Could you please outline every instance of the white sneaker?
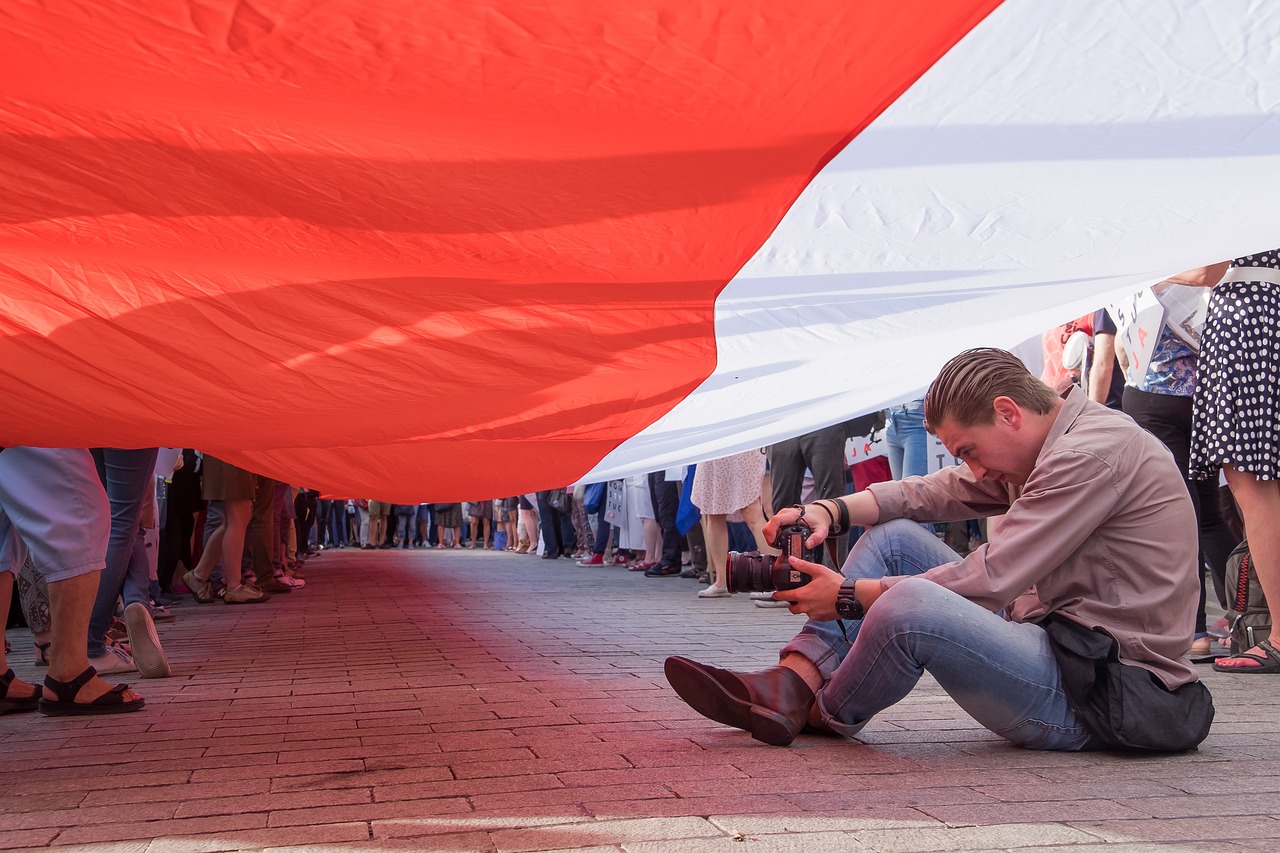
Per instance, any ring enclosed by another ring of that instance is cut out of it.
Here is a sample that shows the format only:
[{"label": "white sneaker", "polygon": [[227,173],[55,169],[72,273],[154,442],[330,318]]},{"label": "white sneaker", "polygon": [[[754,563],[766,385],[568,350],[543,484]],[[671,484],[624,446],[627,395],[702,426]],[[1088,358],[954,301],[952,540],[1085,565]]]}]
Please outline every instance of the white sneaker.
[{"label": "white sneaker", "polygon": [[751,592],[748,597],[753,601],[758,600],[772,601],[774,600],[772,592]]},{"label": "white sneaker", "polygon": [[725,588],[712,584],[697,593],[698,598],[713,598],[728,597],[732,594]]},{"label": "white sneaker", "polygon": [[124,619],[128,632],[133,661],[140,675],[145,678],[162,678],[171,676],[171,669],[159,640],[151,613],[147,606],[136,601],[125,608]]},{"label": "white sneaker", "polygon": [[137,667],[132,657],[122,649],[117,646],[107,646],[102,656],[89,658],[89,663],[99,675],[106,675],[138,671]]},{"label": "white sneaker", "polygon": [[305,587],[306,583],[304,580],[298,579],[285,574],[276,577],[276,580],[282,584],[291,588],[292,589],[300,589]]},{"label": "white sneaker", "polygon": [[769,598],[771,599],[757,599],[753,601],[755,607],[772,609],[775,608],[785,608],[789,606],[788,602]]}]

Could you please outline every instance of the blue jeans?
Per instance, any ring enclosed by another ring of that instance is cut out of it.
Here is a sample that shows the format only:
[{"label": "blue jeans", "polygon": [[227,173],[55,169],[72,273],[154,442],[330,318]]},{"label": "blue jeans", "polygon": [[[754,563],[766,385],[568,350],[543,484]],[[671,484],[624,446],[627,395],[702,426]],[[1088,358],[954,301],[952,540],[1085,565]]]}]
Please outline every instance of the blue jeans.
[{"label": "blue jeans", "polygon": [[[783,655],[796,651],[817,665],[826,682],[817,694],[819,712],[832,729],[849,737],[857,734],[875,714],[904,698],[927,671],[967,714],[999,736],[1025,748],[1070,751],[1100,748],[1104,745],[1086,730],[1068,705],[1057,664],[1045,632],[1036,624],[1011,622],[929,580],[914,578],[895,584],[878,599],[860,623],[821,622],[811,620],[783,650]],[[959,560],[958,555],[914,522],[897,520],[869,528],[852,550],[842,570],[850,578],[916,575],[938,565]]]},{"label": "blue jeans", "polygon": [[88,636],[88,652],[90,657],[100,657],[105,651],[106,633],[110,627],[118,598],[123,597],[124,605],[149,602],[149,572],[146,560],[133,560],[135,548],[144,548],[140,532],[142,507],[147,489],[155,489],[155,467],[158,449],[125,450],[108,448],[96,448],[91,451],[110,504],[111,528],[108,543],[105,568],[99,576],[98,592],[91,613]]},{"label": "blue jeans", "polygon": [[[904,405],[894,406],[887,410],[886,451],[892,477],[897,480],[912,476],[922,476],[928,473],[929,436],[925,426],[923,398]],[[931,532],[936,532],[938,528],[926,522],[923,527]]]},{"label": "blue jeans", "polygon": [[917,400],[904,405],[891,407],[887,410],[886,449],[892,477],[896,481],[909,476],[919,476],[928,473],[927,453],[929,441],[924,419],[923,400]]}]

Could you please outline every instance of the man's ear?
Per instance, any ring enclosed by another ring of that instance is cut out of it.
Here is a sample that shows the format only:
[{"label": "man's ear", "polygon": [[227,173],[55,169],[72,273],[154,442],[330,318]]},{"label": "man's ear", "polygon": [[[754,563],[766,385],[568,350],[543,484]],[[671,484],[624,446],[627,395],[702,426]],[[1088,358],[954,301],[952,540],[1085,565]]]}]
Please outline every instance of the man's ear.
[{"label": "man's ear", "polygon": [[995,422],[1017,430],[1021,428],[1023,417],[1021,407],[1013,400],[1006,396],[997,396],[993,402]]}]

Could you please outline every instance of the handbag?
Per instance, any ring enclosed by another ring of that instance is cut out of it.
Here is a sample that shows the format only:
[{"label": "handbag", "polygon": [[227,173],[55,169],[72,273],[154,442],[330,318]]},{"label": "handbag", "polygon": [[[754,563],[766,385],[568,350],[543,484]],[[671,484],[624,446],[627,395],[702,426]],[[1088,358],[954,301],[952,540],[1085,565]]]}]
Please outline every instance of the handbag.
[{"label": "handbag", "polygon": [[1226,566],[1226,588],[1228,596],[1228,616],[1231,626],[1232,652],[1240,653],[1254,647],[1263,640],[1269,639],[1271,632],[1271,617],[1268,605],[1251,558],[1247,540],[1240,543],[1230,554]]},{"label": "handbag", "polygon": [[553,509],[559,512],[566,512],[571,509],[571,505],[567,490],[564,488],[549,491],[546,501],[548,505]]},{"label": "handbag", "polygon": [[584,511],[588,514],[595,514],[600,510],[605,498],[606,488],[606,483],[591,483],[585,487],[583,499],[583,505]]},{"label": "handbag", "polygon": [[1086,728],[1112,748],[1139,751],[1173,752],[1194,749],[1207,735],[1214,716],[1212,697],[1204,684],[1198,681],[1187,683],[1170,692],[1153,673],[1141,667],[1122,664],[1118,658],[1116,640],[1099,627],[1091,629],[1056,614],[1051,614],[1038,624],[1045,630],[1061,673],[1061,682],[1069,704]]}]

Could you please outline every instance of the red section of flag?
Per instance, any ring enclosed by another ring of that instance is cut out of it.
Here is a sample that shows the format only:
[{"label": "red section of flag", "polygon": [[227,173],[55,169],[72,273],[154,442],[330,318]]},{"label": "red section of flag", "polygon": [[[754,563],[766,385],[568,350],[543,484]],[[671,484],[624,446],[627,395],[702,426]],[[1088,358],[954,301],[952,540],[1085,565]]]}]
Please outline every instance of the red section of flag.
[{"label": "red section of flag", "polygon": [[818,167],[998,3],[883,0],[854,4],[706,3],[642,0],[611,9],[595,4],[333,2],[281,2],[144,4],[141,12],[81,4],[64,8],[12,7],[0,32],[0,72],[7,81],[0,116],[0,394],[6,401],[0,444],[196,446],[270,474],[338,491],[412,500],[506,494],[570,482],[693,390],[714,368],[714,296],[757,249]]}]

